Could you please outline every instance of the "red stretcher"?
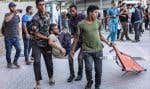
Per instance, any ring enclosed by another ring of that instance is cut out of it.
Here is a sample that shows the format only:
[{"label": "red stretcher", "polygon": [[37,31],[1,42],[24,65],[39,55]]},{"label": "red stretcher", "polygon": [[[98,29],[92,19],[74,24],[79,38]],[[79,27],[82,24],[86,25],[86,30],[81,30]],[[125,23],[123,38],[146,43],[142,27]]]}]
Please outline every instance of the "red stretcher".
[{"label": "red stretcher", "polygon": [[110,45],[107,41],[103,41],[111,47],[113,47],[114,52],[115,51],[117,59],[119,59],[117,61],[118,65],[120,62],[122,69],[122,71],[131,72],[139,73],[143,71],[146,71],[146,69],[145,69],[140,65],[130,56],[125,53],[121,52],[115,45]]}]

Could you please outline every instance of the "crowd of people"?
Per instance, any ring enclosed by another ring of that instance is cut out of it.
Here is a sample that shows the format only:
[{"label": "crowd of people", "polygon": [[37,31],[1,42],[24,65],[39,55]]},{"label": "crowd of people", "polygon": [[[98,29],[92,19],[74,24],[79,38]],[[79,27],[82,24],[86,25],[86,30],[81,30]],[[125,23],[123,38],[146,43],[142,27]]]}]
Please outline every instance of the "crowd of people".
[{"label": "crowd of people", "polygon": [[[118,7],[114,1],[112,3],[112,7],[107,9],[105,12],[106,16],[105,14],[105,24],[108,25],[108,30],[109,28],[110,33],[107,38],[108,41],[110,37],[111,39],[111,43],[114,44],[116,40],[116,39],[122,41],[124,41],[124,35],[126,39],[127,40],[135,42],[139,42],[140,41],[140,37],[144,31],[145,30],[149,30],[148,27],[150,18],[149,11],[149,7],[145,8],[140,4],[142,3],[134,4],[128,4],[124,3],[121,1],[118,2]],[[132,40],[129,36],[129,33],[134,34],[135,34],[135,38],[133,39]],[[145,24],[145,27],[142,25]],[[117,39],[116,37],[117,35]]]},{"label": "crowd of people", "polygon": [[[34,88],[36,89],[40,89],[40,81],[42,80],[41,67],[41,53],[44,59],[49,79],[49,85],[54,85],[55,83],[53,76],[53,56],[58,58],[62,58],[68,55],[70,75],[67,82],[78,81],[82,80],[83,72],[83,60],[85,65],[85,71],[87,82],[85,89],[91,89],[93,82],[92,73],[93,65],[94,63],[95,75],[95,89],[100,89],[102,72],[103,47],[102,41],[106,41],[104,37],[101,33],[102,25],[101,20],[97,18],[102,15],[99,15],[98,10],[99,10],[98,6],[93,5],[89,5],[86,12],[86,15],[82,13],[78,13],[78,9],[76,5],[70,5],[68,11],[63,17],[62,24],[63,28],[59,27],[59,20],[54,23],[50,22],[52,17],[52,14],[46,11],[45,4],[44,0],[36,0],[36,5],[37,11],[33,16],[33,6],[26,6],[26,14],[22,16],[22,37],[24,44],[24,50],[25,62],[28,66],[32,63],[30,59],[30,54],[33,61],[33,66],[36,84]],[[106,10],[106,15],[104,18],[110,32],[107,38],[108,42],[111,37],[111,46],[115,44],[116,39],[123,41],[125,36],[126,40],[132,40],[127,33],[135,33],[135,38],[134,42],[140,42],[140,36],[145,31],[142,27],[143,22],[145,22],[145,30],[148,30],[149,25],[150,15],[148,8],[144,9],[141,6],[141,4],[135,5],[126,5],[125,3],[119,2],[117,7],[115,1],[111,1],[112,6]],[[18,61],[21,51],[20,37],[21,35],[19,29],[20,18],[18,14],[17,15],[16,5],[13,1],[8,5],[10,12],[5,15],[2,27],[2,34],[4,35],[4,39],[6,51],[7,68],[11,68],[15,67],[20,68]],[[78,72],[76,77],[74,67],[74,53],[80,49],[78,56]],[[17,51],[12,64],[11,58],[11,54],[13,45]],[[30,52],[32,48],[32,54]],[[70,41],[73,39],[73,42]],[[131,29],[134,28],[134,30]]]}]

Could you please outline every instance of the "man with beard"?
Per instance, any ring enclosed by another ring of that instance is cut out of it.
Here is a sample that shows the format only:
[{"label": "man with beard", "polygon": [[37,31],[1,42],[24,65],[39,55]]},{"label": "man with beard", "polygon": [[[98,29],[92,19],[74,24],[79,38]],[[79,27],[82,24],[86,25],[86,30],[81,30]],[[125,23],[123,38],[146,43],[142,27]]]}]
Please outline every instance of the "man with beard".
[{"label": "man with beard", "polygon": [[21,46],[19,40],[20,40],[19,31],[19,25],[20,19],[18,15],[17,16],[16,4],[14,2],[10,2],[9,4],[9,8],[10,12],[6,14],[5,15],[3,24],[2,29],[2,33],[4,36],[5,44],[6,54],[7,66],[8,68],[12,68],[11,55],[12,50],[12,46],[14,46],[16,50],[16,54],[14,58],[13,64],[18,68],[21,66],[19,64],[18,66],[18,61],[21,51]]},{"label": "man with beard", "polygon": [[[72,5],[69,7],[71,16],[69,24],[71,30],[71,34],[73,38],[74,38],[77,31],[77,26],[78,22],[79,22],[84,19],[85,16],[82,14],[78,14],[77,11],[77,7],[74,5]],[[81,49],[78,56],[78,75],[76,79],[74,80],[76,81],[80,81],[82,78],[83,70],[83,66],[82,53],[81,42],[78,42],[78,44],[75,49],[75,53],[80,47]],[[69,66],[70,72],[70,76],[67,81],[70,82],[72,82],[75,77],[74,68],[73,55],[69,55],[69,59],[68,57],[69,61]]]}]

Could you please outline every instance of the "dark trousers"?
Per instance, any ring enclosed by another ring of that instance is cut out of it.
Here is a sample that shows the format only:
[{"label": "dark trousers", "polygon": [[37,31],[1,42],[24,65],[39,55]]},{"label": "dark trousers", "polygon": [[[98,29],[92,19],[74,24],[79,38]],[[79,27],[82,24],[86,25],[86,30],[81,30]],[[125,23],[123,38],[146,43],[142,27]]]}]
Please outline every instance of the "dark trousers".
[{"label": "dark trousers", "polygon": [[142,27],[143,23],[144,22],[140,22],[139,31],[140,29],[140,36],[143,34],[144,30]]},{"label": "dark trousers", "polygon": [[[83,65],[82,52],[82,48],[79,53],[78,58],[78,75],[81,75],[82,77],[83,71]],[[75,76],[74,69],[74,62],[73,58],[69,55],[69,59],[68,57],[69,62],[70,76]],[[75,51],[75,52],[80,48],[81,48],[80,43],[79,43],[76,48]]]},{"label": "dark trousers", "polygon": [[102,69],[102,65],[103,53],[102,51],[98,52],[92,52],[94,53],[83,52],[83,58],[85,62],[85,69],[87,81],[89,82],[94,81],[92,79],[92,75],[93,63],[94,61],[95,75],[95,87],[99,87],[101,84]]},{"label": "dark trousers", "polygon": [[120,37],[120,30],[122,29],[118,29],[117,32],[117,39],[121,38]]},{"label": "dark trousers", "polygon": [[14,62],[17,62],[18,58],[19,59],[21,51],[21,46],[19,40],[19,38],[17,37],[5,37],[5,43],[6,55],[7,63],[11,63],[11,57],[12,47],[14,46],[16,50],[16,53],[14,58]]},{"label": "dark trousers", "polygon": [[24,51],[25,61],[28,61],[29,59],[29,57],[31,49],[32,43],[30,42],[32,42],[31,38],[26,38],[24,35],[23,37],[24,47]]},{"label": "dark trousers", "polygon": [[128,32],[128,26],[127,22],[122,22],[121,25],[122,23],[123,32],[121,34],[121,38],[119,39],[123,40],[124,37],[124,35],[127,40],[129,39]]},{"label": "dark trousers", "polygon": [[41,55],[42,53],[45,61],[45,63],[46,67],[49,79],[50,78],[54,77],[53,76],[53,68],[52,55],[51,48],[49,47],[40,47],[34,44],[32,47],[32,53],[33,51],[32,55],[34,59],[34,65],[33,63],[35,77],[36,81],[42,80],[41,69]]},{"label": "dark trousers", "polygon": [[140,33],[140,22],[136,23],[134,23],[134,27],[135,35],[135,39],[137,42],[140,38],[139,39]]},{"label": "dark trousers", "polygon": [[148,29],[149,21],[148,19],[145,19],[145,29],[149,30]]},{"label": "dark trousers", "polygon": [[129,23],[129,33],[133,33],[132,27],[132,23]]}]

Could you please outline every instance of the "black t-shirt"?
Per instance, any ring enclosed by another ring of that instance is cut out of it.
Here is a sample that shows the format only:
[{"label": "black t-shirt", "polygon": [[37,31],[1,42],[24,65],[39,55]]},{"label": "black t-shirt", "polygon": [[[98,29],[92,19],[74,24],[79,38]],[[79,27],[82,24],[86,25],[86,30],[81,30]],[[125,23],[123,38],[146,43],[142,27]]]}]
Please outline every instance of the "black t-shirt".
[{"label": "black t-shirt", "polygon": [[[126,16],[119,16],[120,22],[128,22],[128,14],[121,14]],[[122,8],[120,11],[121,13],[123,10]],[[126,11],[124,11],[124,12],[125,12]]]},{"label": "black t-shirt", "polygon": [[[4,20],[5,27],[4,32],[4,36],[7,37],[19,37],[18,27],[20,20],[19,16],[18,15],[14,15],[10,21],[9,22],[5,22]],[[10,15],[10,13],[6,13],[8,14],[5,14],[5,17]]]}]

